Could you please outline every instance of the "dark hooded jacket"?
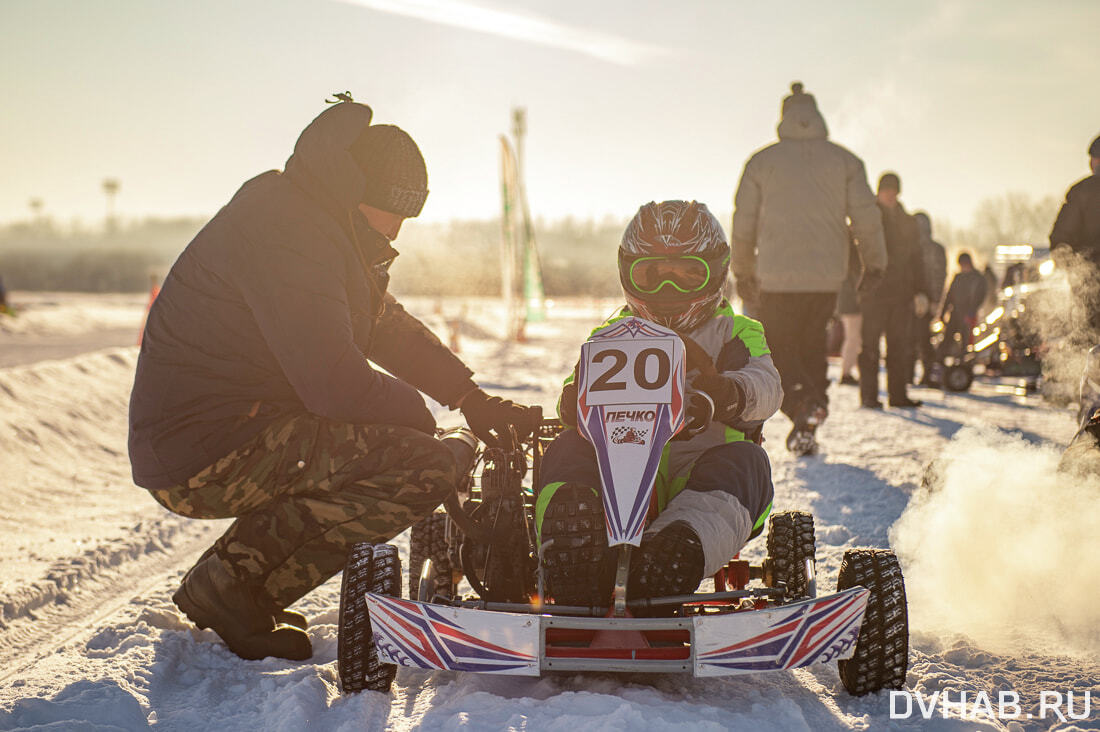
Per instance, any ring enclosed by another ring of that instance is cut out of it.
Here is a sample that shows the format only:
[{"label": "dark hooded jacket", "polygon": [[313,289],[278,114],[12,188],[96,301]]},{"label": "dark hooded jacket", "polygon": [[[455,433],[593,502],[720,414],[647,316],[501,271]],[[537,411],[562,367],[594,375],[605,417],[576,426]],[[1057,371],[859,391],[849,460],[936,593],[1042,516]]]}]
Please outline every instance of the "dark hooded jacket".
[{"label": "dark hooded jacket", "polygon": [[1063,244],[1069,245],[1074,252],[1083,256],[1095,265],[1100,267],[1100,174],[1094,174],[1071,187],[1067,193],[1065,202],[1060,210],[1050,236],[1050,242],[1052,249]]},{"label": "dark hooded jacket", "polygon": [[944,319],[948,313],[963,318],[976,318],[979,310],[985,298],[988,286],[984,275],[976,269],[972,269],[960,271],[955,275],[945,297],[939,318]]},{"label": "dark hooded jacket", "polygon": [[[129,448],[135,483],[152,490],[182,483],[287,415],[311,413],[342,423],[406,423],[402,416],[424,408],[418,388],[449,407],[475,386],[469,370],[430,331],[386,294],[388,279],[383,263],[397,254],[357,210],[368,180],[347,150],[371,121],[370,107],[344,102],[326,110],[303,131],[284,172],[270,171],[249,180],[189,244],[172,268],[148,317],[131,398]],[[372,368],[367,357],[399,378]]]},{"label": "dark hooded jacket", "polygon": [[921,247],[924,259],[926,292],[933,309],[937,307],[943,298],[947,273],[947,258],[944,246],[932,238],[932,230],[930,218],[927,214],[919,212],[913,216],[917,224]]}]

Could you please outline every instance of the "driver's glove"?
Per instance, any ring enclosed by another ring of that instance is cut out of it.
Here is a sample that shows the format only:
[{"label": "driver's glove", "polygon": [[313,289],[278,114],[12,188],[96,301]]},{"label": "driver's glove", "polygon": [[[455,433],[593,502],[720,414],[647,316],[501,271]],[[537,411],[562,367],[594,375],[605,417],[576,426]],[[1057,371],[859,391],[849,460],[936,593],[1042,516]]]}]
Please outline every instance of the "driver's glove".
[{"label": "driver's glove", "polygon": [[729,422],[737,419],[745,407],[745,398],[741,386],[734,380],[716,372],[715,374],[700,374],[693,379],[691,388],[707,393],[714,403],[714,419],[723,422]]},{"label": "driver's glove", "polygon": [[531,434],[537,425],[535,410],[495,396],[490,396],[480,389],[476,389],[468,394],[461,402],[460,409],[470,428],[483,443],[490,446],[506,447],[513,446],[511,433],[514,429],[516,440],[522,440]]}]

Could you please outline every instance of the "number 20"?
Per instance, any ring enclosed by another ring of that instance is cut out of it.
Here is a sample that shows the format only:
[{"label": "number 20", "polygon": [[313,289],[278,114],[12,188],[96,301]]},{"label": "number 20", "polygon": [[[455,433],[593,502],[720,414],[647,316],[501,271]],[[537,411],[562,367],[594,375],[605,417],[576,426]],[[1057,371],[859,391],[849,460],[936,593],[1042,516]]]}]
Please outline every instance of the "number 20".
[{"label": "number 20", "polygon": [[[667,352],[657,348],[648,348],[639,352],[634,362],[634,379],[638,385],[647,390],[656,390],[666,386],[671,372],[671,364]],[[614,391],[628,389],[626,381],[610,381],[621,372],[629,360],[627,354],[618,349],[608,349],[598,353],[592,358],[592,363],[602,363],[612,358],[614,362],[611,367],[596,379],[590,387],[590,391]],[[657,373],[655,379],[649,380],[646,375],[648,361],[652,357],[657,359]]]}]

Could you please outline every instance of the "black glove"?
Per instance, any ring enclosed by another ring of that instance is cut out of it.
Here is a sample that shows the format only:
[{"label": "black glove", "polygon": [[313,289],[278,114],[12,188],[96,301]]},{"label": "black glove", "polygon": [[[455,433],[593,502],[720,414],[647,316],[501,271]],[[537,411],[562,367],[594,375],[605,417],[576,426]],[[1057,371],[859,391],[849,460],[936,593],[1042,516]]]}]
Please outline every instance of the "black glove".
[{"label": "black glove", "polygon": [[535,410],[495,396],[490,396],[479,388],[464,397],[460,408],[470,428],[479,439],[487,445],[505,447],[512,446],[511,432],[510,428],[514,429],[516,440],[522,440],[532,433],[536,426]]},{"label": "black glove", "polygon": [[714,403],[714,418],[722,422],[731,422],[739,417],[745,406],[745,398],[741,387],[737,382],[720,374],[702,374],[694,378],[691,385],[693,389],[707,393]]},{"label": "black glove", "polygon": [[379,374],[380,380],[377,387],[371,390],[372,403],[371,416],[376,423],[405,426],[435,436],[436,423],[420,392],[407,383],[386,374]]},{"label": "black glove", "polygon": [[704,431],[710,424],[714,417],[714,406],[708,394],[698,390],[689,390],[685,410],[685,420],[683,428],[670,439],[675,440],[687,440]]}]

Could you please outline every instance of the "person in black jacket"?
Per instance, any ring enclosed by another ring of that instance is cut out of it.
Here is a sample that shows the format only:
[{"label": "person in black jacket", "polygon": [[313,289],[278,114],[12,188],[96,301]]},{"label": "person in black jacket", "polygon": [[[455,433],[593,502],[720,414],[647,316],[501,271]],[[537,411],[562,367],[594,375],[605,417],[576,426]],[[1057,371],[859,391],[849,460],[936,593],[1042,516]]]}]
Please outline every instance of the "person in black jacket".
[{"label": "person in black jacket", "polygon": [[892,407],[913,407],[921,405],[919,401],[910,399],[907,394],[909,360],[912,347],[912,325],[914,314],[921,314],[928,306],[924,261],[916,221],[904,209],[898,199],[900,180],[895,173],[886,173],[880,178],[877,195],[885,236],[888,264],[880,282],[865,286],[861,296],[862,326],[862,348],[859,359],[861,403],[864,408],[881,409],[882,405],[878,398],[880,340],[885,333],[887,349],[886,357],[888,400]]},{"label": "person in black jacket", "polygon": [[432,511],[454,487],[457,467],[451,453],[435,436],[435,422],[419,391],[452,408],[460,408],[474,432],[487,442],[533,429],[527,409],[480,391],[466,366],[387,292],[389,265],[398,254],[391,244],[405,218],[418,215],[428,194],[426,168],[417,144],[398,126],[371,125],[372,109],[348,99],[325,110],[303,131],[283,172],[269,171],[249,180],[196,236],[174,264],[148,317],[131,398],[129,447],[134,479],[168,509],[193,518],[237,518],[191,570],[172,599],[197,626],[212,627],[235,653],[246,658],[309,658],[312,652],[303,617],[285,608],[340,570],[353,543],[386,541]]},{"label": "person in black jacket", "polygon": [[940,319],[945,323],[944,336],[940,346],[940,360],[952,351],[961,352],[970,344],[972,328],[976,327],[979,309],[984,301],[988,285],[983,274],[974,267],[971,255],[966,252],[961,252],[956,260],[961,270],[953,278],[941,308]]},{"label": "person in black jacket", "polygon": [[1100,334],[1100,295],[1096,293],[1095,282],[1096,272],[1100,265],[1100,137],[1096,137],[1089,148],[1091,175],[1072,186],[1067,193],[1065,202],[1060,210],[1050,235],[1050,246],[1058,262],[1064,266],[1069,263],[1068,251],[1078,255],[1085,263],[1085,267],[1071,266],[1071,283],[1076,299],[1085,306],[1088,325],[1095,334]]},{"label": "person in black jacket", "polygon": [[908,372],[909,382],[913,381],[916,361],[919,357],[923,367],[922,386],[933,386],[931,375],[936,364],[935,348],[932,341],[931,325],[934,312],[943,299],[947,272],[947,258],[944,246],[932,238],[931,220],[926,212],[918,212],[913,215],[918,227],[925,271],[925,281],[929,305],[923,315],[914,314],[913,350],[910,356]]}]

